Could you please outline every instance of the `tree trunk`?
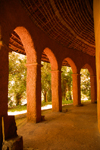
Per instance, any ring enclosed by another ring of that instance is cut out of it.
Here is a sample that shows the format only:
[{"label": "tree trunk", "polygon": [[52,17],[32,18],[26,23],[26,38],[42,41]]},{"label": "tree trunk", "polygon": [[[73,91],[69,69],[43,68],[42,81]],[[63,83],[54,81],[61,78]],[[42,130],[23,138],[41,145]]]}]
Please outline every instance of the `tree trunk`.
[{"label": "tree trunk", "polygon": [[44,91],[44,102],[46,102],[46,91]]},{"label": "tree trunk", "polygon": [[22,94],[17,93],[16,96],[16,106],[21,105],[21,101],[22,95],[21,97]]},{"label": "tree trunk", "polygon": [[46,102],[48,102],[47,96],[47,92],[46,95]]}]

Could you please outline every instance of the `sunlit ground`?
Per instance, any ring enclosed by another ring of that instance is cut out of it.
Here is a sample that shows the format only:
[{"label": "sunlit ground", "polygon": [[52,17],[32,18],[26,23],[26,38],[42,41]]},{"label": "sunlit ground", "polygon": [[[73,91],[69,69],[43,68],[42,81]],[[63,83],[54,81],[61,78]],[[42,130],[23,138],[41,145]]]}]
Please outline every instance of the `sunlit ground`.
[{"label": "sunlit ground", "polygon": [[[9,112],[8,113],[9,116],[13,115],[17,115],[27,113],[27,110],[25,110],[21,111]],[[41,110],[45,110],[53,108],[52,107],[52,105],[47,105],[42,107],[41,106]]]},{"label": "sunlit ground", "polygon": [[[27,113],[27,110],[21,110],[23,111],[18,111],[10,112],[9,110],[8,114],[9,116],[14,115],[24,114]],[[52,104],[47,104],[49,105],[42,106],[41,109],[42,110],[52,109]],[[90,100],[87,100],[85,99],[80,102],[90,102]],[[67,105],[72,105],[72,103],[66,104],[67,103],[63,104],[62,105],[62,106]]]}]

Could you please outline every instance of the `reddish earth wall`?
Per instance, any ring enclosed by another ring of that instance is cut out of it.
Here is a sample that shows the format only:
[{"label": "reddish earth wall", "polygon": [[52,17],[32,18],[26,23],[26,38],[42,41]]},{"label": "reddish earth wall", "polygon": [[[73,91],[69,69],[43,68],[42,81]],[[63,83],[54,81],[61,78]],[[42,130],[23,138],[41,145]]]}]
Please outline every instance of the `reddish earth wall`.
[{"label": "reddish earth wall", "polygon": [[[27,96],[28,102],[28,116],[29,120],[34,120],[37,122],[41,121],[41,71],[41,66],[40,68],[42,52],[45,51],[50,61],[52,69],[53,70],[57,71],[52,73],[52,94],[54,98],[53,102],[53,109],[57,111],[61,111],[61,73],[61,69],[62,63],[64,59],[67,59],[73,70],[73,73],[80,75],[80,69],[87,64],[92,68],[92,75],[96,75],[95,62],[95,58],[79,51],[77,50],[69,49],[61,45],[55,41],[51,39],[42,31],[37,27],[35,26],[31,20],[29,15],[26,12],[22,6],[19,0],[16,1],[12,0],[7,1],[1,0],[0,3],[0,15],[1,29],[2,35],[3,45],[2,51],[0,51],[0,61],[2,65],[0,65],[0,76],[1,74],[0,82],[1,80],[0,89],[0,97],[1,95],[0,104],[0,115],[6,114],[7,110],[7,106],[8,80],[8,51],[6,48],[9,44],[9,40],[11,33],[15,30],[19,36],[20,37],[25,49],[27,57],[27,67],[28,71],[27,76],[27,86],[28,98]],[[79,78],[75,77],[72,78],[78,79],[77,80],[77,86],[75,94],[75,105],[80,103],[80,95],[81,94],[77,95],[79,93],[80,89],[80,83]],[[56,84],[56,89],[54,84],[54,83]]]}]

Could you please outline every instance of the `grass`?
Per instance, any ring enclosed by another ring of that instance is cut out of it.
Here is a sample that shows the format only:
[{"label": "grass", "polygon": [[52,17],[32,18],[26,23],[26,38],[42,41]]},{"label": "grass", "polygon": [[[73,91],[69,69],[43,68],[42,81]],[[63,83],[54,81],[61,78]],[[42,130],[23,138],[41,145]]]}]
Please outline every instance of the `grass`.
[{"label": "grass", "polygon": [[[8,109],[8,112],[12,112],[19,111],[27,110],[27,105],[18,105],[20,106],[13,107]],[[62,100],[62,104],[64,105],[65,104],[73,104],[73,100],[70,100],[66,101]],[[48,105],[52,105],[52,102],[45,102],[43,101],[41,105],[44,106]],[[85,100],[87,101],[82,100],[81,102],[90,102],[90,100]]]},{"label": "grass", "polygon": [[73,100],[62,100],[62,104],[64,105],[65,104],[72,104],[73,102]]},{"label": "grass", "polygon": [[52,105],[52,102],[45,102],[43,100],[41,106]]},{"label": "grass", "polygon": [[27,105],[20,105],[10,108],[8,108],[8,112],[9,112],[22,111],[27,109]]}]

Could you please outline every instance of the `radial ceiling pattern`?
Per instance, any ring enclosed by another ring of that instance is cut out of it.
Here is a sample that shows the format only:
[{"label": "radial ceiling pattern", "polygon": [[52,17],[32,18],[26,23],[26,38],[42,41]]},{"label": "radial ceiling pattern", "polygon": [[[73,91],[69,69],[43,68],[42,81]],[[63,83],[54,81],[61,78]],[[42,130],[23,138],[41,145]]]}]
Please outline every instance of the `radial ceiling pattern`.
[{"label": "radial ceiling pattern", "polygon": [[[81,51],[88,54],[92,56],[95,56],[95,48],[94,31],[93,12],[93,0],[21,0],[21,2],[23,6],[26,10],[28,14],[36,25],[42,30],[51,38],[66,47],[72,49]],[[16,33],[17,32],[13,32],[11,36],[10,41],[9,47],[17,52],[25,54],[24,48],[20,39]],[[45,54],[43,54],[42,59],[48,61],[48,60]]]}]

